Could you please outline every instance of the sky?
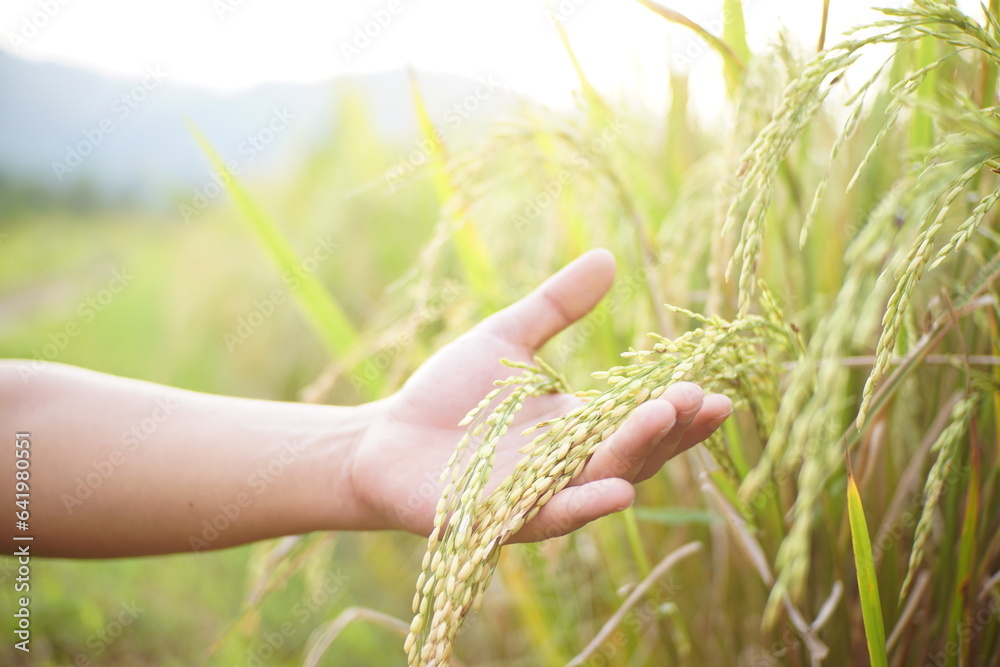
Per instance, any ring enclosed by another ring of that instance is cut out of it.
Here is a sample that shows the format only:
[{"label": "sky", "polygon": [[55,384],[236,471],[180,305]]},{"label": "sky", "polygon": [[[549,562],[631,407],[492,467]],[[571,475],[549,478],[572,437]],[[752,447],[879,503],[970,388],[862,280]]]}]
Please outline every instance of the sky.
[{"label": "sky", "polygon": [[[337,76],[413,66],[419,69],[456,73],[473,78],[491,76],[507,88],[550,104],[565,103],[578,83],[551,21],[563,23],[583,68],[599,91],[654,105],[661,102],[669,67],[692,72],[697,77],[719,73],[718,58],[687,30],[670,24],[633,0],[549,0],[420,0],[324,1],[300,0],[6,0],[0,6],[0,48],[25,58],[71,64],[120,78],[139,77],[147,66],[156,65],[168,72],[171,81],[233,91],[265,82],[315,82]],[[744,0],[751,46],[767,44],[782,26],[811,49],[818,38],[821,0]],[[660,0],[717,33],[721,30],[722,0]],[[857,0],[832,1],[830,35],[875,15],[868,3]],[[899,5],[901,0],[883,0],[877,5]]]}]

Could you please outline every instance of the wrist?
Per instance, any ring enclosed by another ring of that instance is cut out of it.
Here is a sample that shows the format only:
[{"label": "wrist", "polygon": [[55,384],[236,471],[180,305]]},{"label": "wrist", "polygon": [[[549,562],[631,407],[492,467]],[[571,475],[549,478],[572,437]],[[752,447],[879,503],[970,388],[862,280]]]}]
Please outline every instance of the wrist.
[{"label": "wrist", "polygon": [[371,480],[359,479],[357,461],[370,426],[380,420],[385,407],[382,400],[356,406],[322,406],[315,444],[298,463],[304,479],[300,489],[305,495],[294,503],[308,515],[304,517],[311,530],[368,530],[382,526],[377,511],[368,500],[364,488]]},{"label": "wrist", "polygon": [[241,488],[252,505],[246,509],[247,531],[237,542],[326,530],[366,530],[373,520],[367,507],[359,498],[352,469],[355,456],[368,428],[380,410],[378,402],[354,406],[332,406],[262,401],[240,403],[248,410],[229,416],[233,423],[242,423],[243,459],[246,472],[239,474],[243,481]]},{"label": "wrist", "polygon": [[343,461],[343,468],[346,478],[345,485],[352,507],[351,516],[354,524],[345,529],[356,530],[380,530],[398,528],[386,513],[385,502],[386,471],[390,468],[391,461],[384,460],[380,437],[384,426],[390,419],[392,396],[358,406],[358,412],[351,418],[361,425],[350,440],[350,449]]},{"label": "wrist", "polygon": [[352,446],[344,467],[349,477],[345,485],[352,503],[353,524],[344,528],[356,530],[413,530],[406,516],[413,513],[400,504],[400,494],[404,493],[410,480],[408,471],[419,466],[421,448],[418,435],[409,428],[399,429],[400,424],[395,411],[397,395],[389,397],[364,405],[354,418],[363,421],[363,427],[351,441]]}]

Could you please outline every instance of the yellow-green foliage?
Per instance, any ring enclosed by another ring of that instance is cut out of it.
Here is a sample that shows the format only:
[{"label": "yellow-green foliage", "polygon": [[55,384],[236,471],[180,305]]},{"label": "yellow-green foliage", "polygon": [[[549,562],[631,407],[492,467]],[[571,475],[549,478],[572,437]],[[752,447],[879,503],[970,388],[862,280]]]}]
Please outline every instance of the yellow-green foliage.
[{"label": "yellow-green foliage", "polygon": [[[46,230],[58,228],[80,248],[103,237],[114,260],[151,267],[59,360],[204,390],[346,403],[390,393],[435,350],[500,305],[516,299],[588,246],[607,246],[620,262],[616,286],[592,315],[541,350],[545,363],[520,368],[473,414],[464,457],[457,453],[432,540],[385,534],[314,537],[205,558],[216,565],[202,591],[246,565],[252,574],[247,599],[173,632],[218,638],[209,664],[245,664],[287,620],[295,630],[269,664],[390,664],[402,662],[405,642],[415,663],[450,654],[466,664],[706,665],[863,664],[885,652],[890,665],[986,664],[999,653],[1000,487],[1000,333],[997,302],[1000,122],[995,105],[1000,53],[996,1],[974,18],[947,4],[922,0],[812,55],[784,42],[752,54],[735,23],[712,40],[713,57],[722,61],[730,100],[721,120],[699,119],[687,93],[699,83],[674,74],[669,112],[661,117],[610,103],[586,83],[577,112],[560,114],[528,105],[475,144],[439,139],[434,160],[390,189],[384,176],[411,147],[385,146],[366,128],[364,108],[347,108],[345,142],[320,148],[300,172],[251,196],[301,256],[328,233],[343,253],[316,273],[352,331],[349,358],[332,359],[292,308],[282,310],[232,352],[222,339],[257,296],[281,285],[228,207],[215,208],[189,227],[153,226],[123,248],[118,223],[82,226],[35,218],[11,222],[0,251],[0,280],[13,289],[54,278],[37,267],[79,267],[83,252],[32,250]],[[596,522],[576,534],[535,545],[498,545],[556,491],[634,407],[682,376],[731,395],[738,409],[721,433],[639,486],[635,511]],[[544,425],[518,474],[482,498],[492,442],[531,394],[570,388],[588,401],[559,423]],[[23,356],[61,320],[43,313],[0,332],[5,353]],[[351,580],[300,623],[294,607],[339,569]],[[71,663],[86,639],[51,634],[53,659]],[[196,281],[186,275],[190,253],[215,259]],[[65,597],[50,591],[35,600],[67,608]],[[58,564],[67,580],[82,576],[79,564]],[[104,589],[124,596],[109,569]],[[195,663],[208,639],[179,664]],[[141,645],[120,660],[140,663]],[[135,638],[161,632],[139,626]],[[571,49],[570,25],[559,34]]]},{"label": "yellow-green foliage", "polygon": [[[447,663],[466,612],[477,609],[498,561],[502,543],[580,470],[584,462],[630,411],[677,379],[692,379],[729,392],[741,404],[758,406],[750,413],[762,451],[759,463],[741,481],[729,454],[713,442],[709,448],[724,473],[718,483],[736,483],[744,509],[783,477],[789,495],[772,501],[792,518],[790,526],[774,520],[768,525],[777,573],[761,616],[765,630],[777,627],[784,612],[802,618],[796,606],[811,604],[805,582],[823,582],[819,590],[830,588],[833,569],[818,570],[814,526],[818,513],[837,524],[852,519],[854,562],[865,567],[861,596],[870,658],[885,664],[886,644],[878,582],[858,487],[851,479],[850,513],[829,498],[831,490],[844,482],[844,458],[862,455],[867,466],[883,465],[870,443],[874,430],[900,429],[889,422],[896,402],[910,399],[916,376],[930,375],[946,387],[947,377],[924,369],[930,349],[944,347],[944,329],[959,329],[960,349],[937,353],[964,371],[969,385],[968,336],[983,340],[989,354],[993,328],[977,335],[976,309],[996,305],[980,295],[990,291],[995,271],[973,291],[943,288],[934,305],[950,319],[932,316],[919,337],[912,311],[914,301],[929,307],[922,280],[931,259],[934,267],[953,259],[986,221],[999,189],[989,184],[1000,156],[1000,122],[981,76],[963,86],[963,73],[980,69],[995,78],[1000,52],[992,19],[983,27],[955,8],[921,0],[910,9],[886,10],[887,19],[861,29],[816,55],[795,74],[774,115],[739,160],[736,189],[720,234],[739,233],[732,260],[741,266],[735,305],[740,318],[728,324],[685,313],[712,326],[659,343],[653,352],[669,352],[668,369],[636,352],[639,363],[596,375],[615,382],[610,391],[583,393],[591,402],[563,419],[545,425],[519,468],[487,498],[481,497],[493,445],[520,406],[528,377],[490,416],[491,431],[471,430],[466,440],[481,436],[478,452],[461,478],[462,457],[455,457],[419,581],[408,648],[411,664]],[[788,333],[790,323],[778,312],[767,335],[740,346],[718,333],[753,328],[750,311],[763,305],[776,314],[770,294],[756,300],[757,274],[773,275],[767,268],[831,261],[827,251],[809,249],[809,233],[844,237],[842,268],[831,299],[820,292],[798,296],[796,303],[813,322],[799,347]],[[805,212],[801,207],[800,183],[812,177],[810,168],[796,168],[790,155],[816,117],[829,113],[830,95],[867,51],[879,44],[894,44],[896,60],[886,86],[885,64],[847,98],[848,111]],[[924,548],[950,465],[982,389],[958,403],[952,421],[930,450],[937,458],[926,478],[923,503],[899,595],[905,602],[915,570],[924,562]],[[633,230],[649,294],[660,294],[660,276],[649,268],[650,241],[641,210],[609,154],[604,172],[594,176],[617,198],[621,216],[638,221]],[[849,196],[863,173],[883,168],[897,172],[884,189],[872,188],[869,196],[880,200],[869,215],[855,210],[852,230],[825,213],[833,180]],[[742,369],[774,363],[773,347],[789,339],[786,373],[773,383],[757,382]],[[882,157],[906,126],[907,117],[934,122],[908,135],[913,150],[895,165]],[[796,217],[802,220],[798,239],[801,250],[768,247],[768,226],[778,224],[793,232]],[[859,396],[850,358],[869,349],[877,332],[871,369]],[[942,43],[930,63],[921,49],[917,66],[907,64],[910,43]],[[995,569],[996,553],[974,554],[984,560],[970,565],[967,550],[962,567],[986,575]],[[949,620],[968,618],[990,590],[977,590]],[[828,656],[811,635],[797,627],[813,662]],[[782,393],[765,409],[751,397],[755,391],[774,391],[780,384]],[[860,162],[844,164],[844,151],[867,140]],[[837,544],[824,544],[824,562],[837,563]],[[702,236],[702,247],[715,254],[723,242]],[[962,643],[961,657],[968,661],[978,643]],[[686,26],[688,19],[671,10],[658,12]],[[940,231],[951,229],[951,239],[941,247],[935,242]],[[962,269],[984,263],[978,248]],[[875,128],[871,139],[857,138],[859,126]],[[970,584],[966,570],[959,586],[945,588],[947,595]],[[654,302],[652,317],[662,328],[666,322]],[[553,375],[533,375],[552,388]],[[895,357],[903,335],[906,357]],[[733,53],[713,37],[723,57]],[[783,194],[781,217],[775,214],[776,200]],[[960,524],[958,517],[945,517],[946,525]]]}]

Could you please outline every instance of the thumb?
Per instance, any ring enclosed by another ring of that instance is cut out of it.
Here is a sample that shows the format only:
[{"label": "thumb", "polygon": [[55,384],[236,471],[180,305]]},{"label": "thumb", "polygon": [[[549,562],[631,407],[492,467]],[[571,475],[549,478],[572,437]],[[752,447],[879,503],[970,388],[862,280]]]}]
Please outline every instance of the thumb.
[{"label": "thumb", "polygon": [[487,318],[479,325],[480,329],[514,344],[523,345],[532,350],[537,350],[556,334],[588,313],[608,291],[614,279],[615,263],[613,255],[605,249],[595,249],[585,253],[566,266],[521,300]]}]

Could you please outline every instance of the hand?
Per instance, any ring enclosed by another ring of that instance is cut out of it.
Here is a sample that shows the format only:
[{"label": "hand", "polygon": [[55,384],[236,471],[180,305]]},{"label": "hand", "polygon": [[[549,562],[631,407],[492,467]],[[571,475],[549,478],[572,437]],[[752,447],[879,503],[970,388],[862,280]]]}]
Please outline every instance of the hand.
[{"label": "hand", "polygon": [[[440,473],[466,429],[456,424],[494,387],[494,382],[518,372],[499,363],[500,358],[530,362],[547,340],[589,312],[611,287],[615,268],[613,256],[602,249],[583,254],[522,300],[488,318],[431,357],[396,394],[382,402],[381,417],[370,425],[352,459],[352,484],[360,503],[372,513],[372,527],[400,528],[423,535],[429,535],[441,490]],[[731,400],[717,393],[706,396],[696,384],[678,382],[657,399],[639,406],[615,434],[600,446],[577,478],[548,502],[535,518],[515,536],[515,541],[535,541],[569,533],[598,518],[631,506],[635,493],[633,485],[653,476],[669,459],[707,438],[732,412]],[[514,469],[522,455],[518,452],[531,437],[518,435],[527,427],[559,416],[579,406],[582,400],[568,394],[552,394],[529,399],[497,446],[494,468],[485,493],[497,487]]]}]

